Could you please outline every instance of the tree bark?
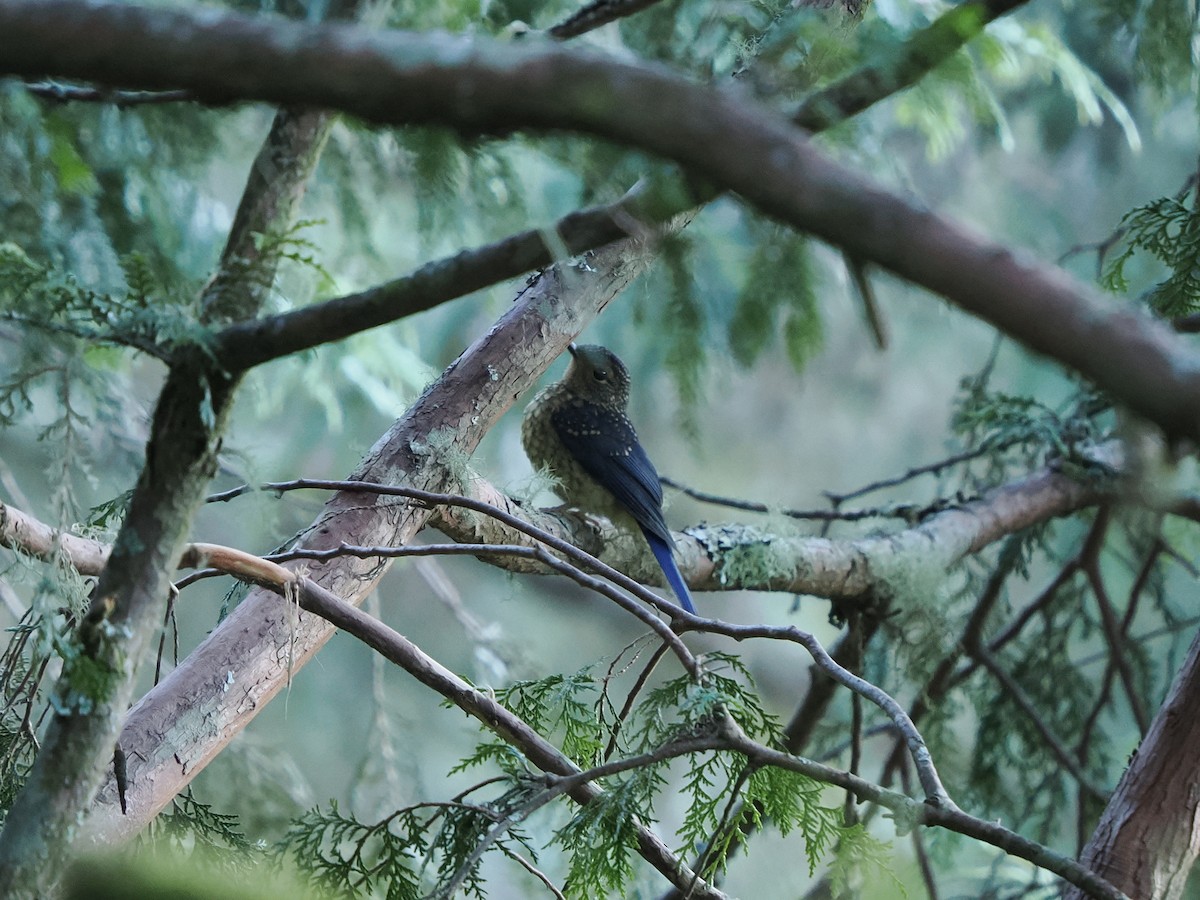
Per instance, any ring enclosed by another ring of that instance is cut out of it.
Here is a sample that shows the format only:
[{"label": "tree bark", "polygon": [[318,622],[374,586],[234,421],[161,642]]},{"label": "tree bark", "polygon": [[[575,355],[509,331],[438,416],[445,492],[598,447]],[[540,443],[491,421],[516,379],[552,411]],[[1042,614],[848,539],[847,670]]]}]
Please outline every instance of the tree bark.
[{"label": "tree bark", "polygon": [[[107,843],[131,837],[156,815],[265,705],[333,634],[325,620],[298,612],[266,590],[256,589],[210,636],[130,711],[120,739],[128,761],[128,814],[121,814],[112,778],[103,787],[85,830],[87,843]],[[591,319],[654,258],[648,246],[627,240],[598,252],[586,267],[561,266],[544,273],[490,332],[465,351],[370,450],[352,478],[438,491],[453,481],[452,465],[469,455],[486,432]],[[332,496],[303,545],[317,550],[342,544],[403,545],[424,526],[430,512],[410,503],[372,494],[344,493]],[[361,603],[391,563],[342,557],[307,567],[312,581],[353,604]]]},{"label": "tree bark", "polygon": [[[1196,761],[1200,738],[1200,635],[1196,637],[1166,699],[1127,768],[1081,856],[1081,862],[1132,897],[1154,900],[1176,900],[1182,896],[1190,873],[1200,853],[1200,767]],[[1074,887],[1063,895],[1070,900],[1082,900],[1086,895]]]}]

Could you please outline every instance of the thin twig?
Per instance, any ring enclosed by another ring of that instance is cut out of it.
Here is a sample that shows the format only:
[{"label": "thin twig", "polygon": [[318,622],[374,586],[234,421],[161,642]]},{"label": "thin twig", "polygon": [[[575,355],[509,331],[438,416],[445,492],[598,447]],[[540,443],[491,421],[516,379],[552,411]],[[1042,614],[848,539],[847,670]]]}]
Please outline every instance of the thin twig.
[{"label": "thin twig", "polygon": [[1059,762],[1088,794],[1103,802],[1108,800],[1109,792],[1095,784],[1081,768],[1067,747],[1051,729],[1040,714],[1028,695],[1016,680],[985,647],[977,646],[970,651],[986,670],[991,674],[1033,725],[1048,748]]},{"label": "thin twig", "polygon": [[655,4],[661,0],[593,0],[566,19],[548,29],[547,34],[554,39],[563,40],[580,35],[614,21],[631,16]]},{"label": "thin twig", "polygon": [[1120,677],[1123,690],[1141,734],[1145,735],[1149,727],[1149,716],[1141,695],[1137,688],[1133,671],[1130,665],[1121,626],[1103,580],[1100,565],[1100,553],[1103,543],[1103,537],[1111,521],[1111,506],[1105,505],[1100,507],[1092,531],[1081,555],[1081,565],[1094,595],[1111,658]]},{"label": "thin twig", "polygon": [[778,514],[790,518],[828,522],[837,521],[858,521],[873,518],[895,518],[911,521],[918,516],[918,508],[912,504],[897,504],[893,506],[859,510],[805,510],[773,507],[763,503],[724,496],[696,489],[671,478],[660,476],[660,481],[663,485],[679,491],[685,495],[698,501],[741,511]]},{"label": "thin twig", "polygon": [[175,103],[195,100],[191,92],[184,90],[150,91],[132,90],[118,90],[101,87],[88,87],[61,84],[56,82],[44,81],[40,82],[26,82],[24,86],[29,93],[40,98],[60,103],[77,102],[100,102],[113,105],[119,108],[143,105]]}]

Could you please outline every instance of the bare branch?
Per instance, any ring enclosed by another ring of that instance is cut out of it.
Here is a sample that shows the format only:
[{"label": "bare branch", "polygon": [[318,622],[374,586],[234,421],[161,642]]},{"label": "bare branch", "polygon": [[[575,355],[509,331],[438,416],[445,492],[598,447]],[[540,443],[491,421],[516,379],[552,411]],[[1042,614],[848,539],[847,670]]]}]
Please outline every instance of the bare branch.
[{"label": "bare branch", "polygon": [[153,91],[122,91],[109,88],[100,88],[61,84],[53,82],[29,82],[25,84],[26,91],[35,96],[58,103],[79,102],[96,102],[114,105],[121,109],[134,106],[173,103],[192,100],[191,93],[183,90]]},{"label": "bare branch", "polygon": [[112,548],[104,543],[58,530],[9,505],[0,503],[0,546],[9,547],[29,556],[48,561],[54,559],[57,554],[62,553],[80,574],[92,576],[100,574],[106,564]]},{"label": "bare branch", "polygon": [[628,224],[648,217],[652,222],[662,216],[661,203],[644,191],[637,191],[612,204],[574,212],[551,226],[559,242],[547,242],[547,229],[534,229],[424,265],[410,275],[367,290],[273,316],[232,324],[213,340],[212,353],[230,370],[243,370],[286,355],[329,343],[425,310],[554,262],[558,253],[574,254],[628,237]]}]

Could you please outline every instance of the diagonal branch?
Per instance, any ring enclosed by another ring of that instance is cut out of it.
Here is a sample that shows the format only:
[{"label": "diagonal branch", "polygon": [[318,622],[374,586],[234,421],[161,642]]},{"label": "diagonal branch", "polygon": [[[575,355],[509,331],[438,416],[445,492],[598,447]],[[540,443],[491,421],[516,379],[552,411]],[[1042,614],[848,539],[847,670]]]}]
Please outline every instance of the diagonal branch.
[{"label": "diagonal branch", "polygon": [[532,229],[425,265],[409,275],[354,294],[272,316],[235,323],[216,336],[211,349],[215,357],[231,370],[238,371],[287,355],[341,339],[433,307],[554,262],[558,253],[574,254],[628,237],[631,225],[644,219],[654,221],[664,216],[664,202],[645,191],[635,191],[613,204],[573,212],[551,227],[559,242],[547,241],[547,229]]},{"label": "diagonal branch", "polygon": [[[120,740],[129,761],[129,814],[122,815],[113,781],[104,785],[85,829],[85,841],[108,843],[132,836],[164,806],[271,700],[334,632],[325,620],[302,614],[297,622],[263,589],[255,589],[214,632],[130,710]],[[650,262],[650,252],[640,242],[624,241],[597,252],[594,267],[543,272],[499,322],[437,379],[365,457],[352,478],[438,491],[449,483],[452,461],[472,452],[482,436],[590,320]],[[367,493],[349,491],[335,494],[308,531],[304,546],[314,550],[336,547],[347,538],[360,545],[405,545],[424,525],[429,513],[421,504],[385,502]],[[343,557],[310,566],[312,580],[355,604],[361,602],[387,570],[389,563]],[[238,697],[231,703],[228,683],[212,677],[212,672],[236,672]],[[455,439],[448,457],[441,449],[450,435]],[[177,713],[184,707],[192,712],[184,718]]]},{"label": "diagonal branch", "polygon": [[[303,608],[320,616],[334,626],[347,631],[408,672],[428,687],[450,700],[521,751],[533,763],[545,772],[562,776],[574,776],[580,770],[552,744],[487,694],[477,690],[427,655],[409,640],[370,615],[349,604],[305,578],[297,581],[299,603]],[[724,897],[722,893],[708,886],[675,857],[661,840],[644,825],[637,828],[637,843],[642,856],[674,884],[682,886],[696,883],[695,897]],[[568,788],[567,793],[578,802],[585,804],[595,799],[602,791],[589,781]]]},{"label": "diagonal branch", "polygon": [[792,115],[792,121],[801,127],[813,131],[819,131],[858,114],[876,102],[880,96],[890,95],[912,86],[936,66],[947,59],[984,30],[987,24],[1004,14],[1023,5],[1028,0],[968,0],[954,6],[906,41],[896,56],[883,62],[869,64],[807,97]]},{"label": "diagonal branch", "polygon": [[[72,77],[144,88],[187,87],[208,103],[245,99],[324,105],[382,124],[442,124],[473,132],[565,129],[616,140],[671,159],[778,218],[941,295],[1034,350],[1072,368],[1174,437],[1200,438],[1200,363],[1194,350],[1170,329],[1133,307],[1114,309],[1112,301],[1056,268],[1018,254],[853,173],[823,156],[788,120],[740,93],[699,85],[661,68],[618,62],[554,46],[517,46],[499,42],[397,32],[375,35],[346,26],[315,26],[233,15],[203,16],[171,10],[64,0],[10,0],[0,5],[0,73]],[[121,53],[95,53],[100,45],[122,47]]]}]

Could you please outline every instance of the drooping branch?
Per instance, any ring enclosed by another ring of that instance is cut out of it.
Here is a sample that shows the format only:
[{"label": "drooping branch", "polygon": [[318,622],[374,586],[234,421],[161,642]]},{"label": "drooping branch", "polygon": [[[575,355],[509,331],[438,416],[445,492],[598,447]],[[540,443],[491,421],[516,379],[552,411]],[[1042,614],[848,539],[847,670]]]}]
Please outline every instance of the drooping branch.
[{"label": "drooping branch", "polygon": [[[524,723],[485,694],[476,691],[426,655],[408,639],[329,593],[313,589],[302,579],[299,594],[301,605],[348,631],[477,718],[523,752],[544,771],[571,779],[570,795],[586,803],[600,790],[558,751]],[[728,717],[719,732],[720,746],[745,754],[752,763],[778,766],[847,789],[861,798],[882,804],[907,824],[938,825],[976,838],[1043,867],[1081,888],[1087,896],[1112,900],[1126,900],[1124,894],[1080,864],[995,823],[986,822],[950,806],[929,805],[880,787],[848,773],[764,746],[745,736]],[[677,887],[689,891],[689,896],[711,896],[714,890],[690,873],[651,832],[639,828],[638,841],[642,855]],[[621,767],[618,763],[587,773],[592,780]],[[711,749],[707,743],[685,749],[700,750]]]},{"label": "drooping branch", "polygon": [[[600,792],[594,780],[627,767],[619,761],[583,773],[542,736],[486,694],[471,687],[388,626],[301,577],[296,583],[298,601],[303,607],[347,631],[474,716],[526,755],[534,764],[552,776],[551,786],[566,778],[568,794],[581,803],[591,802]],[[748,738],[728,717],[718,732],[719,742],[685,744],[680,752],[723,748],[742,753],[754,764],[779,766],[846,789],[863,799],[876,802],[897,814],[897,819],[911,825],[938,825],[976,838],[1043,867],[1079,887],[1087,896],[1109,900],[1125,900],[1125,895],[1082,865],[997,824],[977,819],[951,805],[922,803],[884,789],[854,775],[764,746]],[[640,853],[679,889],[689,890],[689,896],[723,896],[691,873],[651,831],[639,826],[638,841]]]}]

